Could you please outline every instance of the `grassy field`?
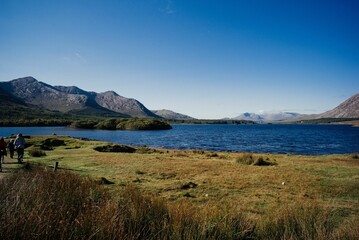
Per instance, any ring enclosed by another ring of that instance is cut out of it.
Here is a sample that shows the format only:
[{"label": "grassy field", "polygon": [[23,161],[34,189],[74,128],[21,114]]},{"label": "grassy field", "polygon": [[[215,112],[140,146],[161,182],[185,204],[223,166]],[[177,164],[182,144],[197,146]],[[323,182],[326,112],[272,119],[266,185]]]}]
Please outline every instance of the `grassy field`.
[{"label": "grassy field", "polygon": [[[359,154],[342,155],[312,156],[211,152],[196,150],[192,151],[140,148],[133,153],[97,152],[93,147],[109,145],[108,143],[55,136],[27,138],[30,147],[26,149],[25,161],[44,164],[51,167],[55,162],[59,162],[60,171],[66,169],[79,174],[88,176],[99,181],[104,178],[113,183],[104,186],[109,190],[113,199],[121,199],[123,193],[129,186],[138,188],[143,195],[158,199],[164,200],[169,207],[178,210],[181,206],[205,217],[218,214],[224,218],[236,212],[255,225],[257,238],[281,239],[358,239],[359,233]],[[16,164],[3,164],[4,172],[14,171],[19,165]],[[30,156],[31,153],[45,152],[46,156],[36,157]],[[44,142],[51,143],[44,147]],[[53,150],[40,150],[41,147],[47,149]],[[4,161],[11,161],[7,157]]]}]

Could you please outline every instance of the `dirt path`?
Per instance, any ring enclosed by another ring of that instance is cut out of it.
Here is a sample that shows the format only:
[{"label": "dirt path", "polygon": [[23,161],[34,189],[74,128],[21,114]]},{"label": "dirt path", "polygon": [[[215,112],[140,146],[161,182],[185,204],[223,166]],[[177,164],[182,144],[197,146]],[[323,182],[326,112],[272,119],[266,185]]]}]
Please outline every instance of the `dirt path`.
[{"label": "dirt path", "polygon": [[2,163],[2,172],[0,172],[0,179],[4,178],[6,176],[14,171],[18,166],[17,160],[15,156],[12,160],[9,156],[5,156],[4,163]]}]

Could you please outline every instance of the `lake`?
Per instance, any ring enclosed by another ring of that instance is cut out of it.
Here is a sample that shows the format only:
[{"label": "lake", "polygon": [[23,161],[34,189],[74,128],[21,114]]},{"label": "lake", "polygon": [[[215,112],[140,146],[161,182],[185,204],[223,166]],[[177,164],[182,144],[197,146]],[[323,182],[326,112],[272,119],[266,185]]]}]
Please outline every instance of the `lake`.
[{"label": "lake", "polygon": [[196,149],[216,151],[248,152],[269,153],[280,153],[312,155],[355,153],[359,153],[359,127],[353,127],[349,125],[310,125],[304,124],[300,125],[288,124],[261,124],[255,125],[205,124],[201,125],[191,124],[174,124],[172,130],[146,131],[121,131],[99,130],[85,130],[73,129],[65,127],[0,127],[0,136],[8,136],[22,132],[25,135],[50,135],[54,134],[93,139],[129,145],[138,146],[145,145],[151,147],[156,147],[172,149]]}]

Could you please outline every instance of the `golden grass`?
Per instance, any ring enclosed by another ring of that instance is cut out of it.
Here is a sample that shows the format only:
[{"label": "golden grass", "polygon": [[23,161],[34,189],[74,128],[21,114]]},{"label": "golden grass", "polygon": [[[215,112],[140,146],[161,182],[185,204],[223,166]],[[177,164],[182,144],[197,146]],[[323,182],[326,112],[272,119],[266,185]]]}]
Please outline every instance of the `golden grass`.
[{"label": "golden grass", "polygon": [[[144,194],[155,196],[166,201],[175,208],[182,204],[210,208],[215,208],[227,213],[236,212],[244,213],[250,219],[264,224],[265,221],[277,221],[280,225],[280,216],[285,216],[291,214],[295,217],[299,214],[302,206],[319,206],[324,209],[330,209],[326,212],[335,214],[340,229],[345,229],[345,223],[349,222],[354,226],[359,226],[359,161],[352,155],[307,156],[279,154],[252,154],[255,159],[261,157],[277,164],[270,166],[256,166],[244,164],[238,161],[244,153],[216,153],[205,151],[187,151],[158,149],[150,153],[103,153],[97,152],[92,148],[109,143],[94,141],[85,141],[64,137],[56,137],[65,140],[66,146],[60,146],[51,151],[46,151],[46,156],[39,158],[30,157],[26,155],[25,160],[44,163],[50,166],[57,160],[60,164],[60,168],[72,170],[81,174],[89,175],[96,179],[104,177],[116,184],[106,186],[115,198],[127,186],[135,184]],[[49,136],[30,138],[28,143],[38,144]],[[198,186],[185,189],[181,187],[191,181]],[[329,234],[323,232],[323,238]],[[323,217],[318,215],[318,222]]]}]

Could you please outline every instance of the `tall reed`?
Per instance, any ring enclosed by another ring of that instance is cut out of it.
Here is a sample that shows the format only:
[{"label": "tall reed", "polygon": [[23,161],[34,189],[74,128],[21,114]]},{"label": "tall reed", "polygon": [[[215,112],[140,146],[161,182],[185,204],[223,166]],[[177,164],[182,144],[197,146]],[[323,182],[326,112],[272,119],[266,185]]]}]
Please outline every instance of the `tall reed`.
[{"label": "tall reed", "polygon": [[153,197],[143,195],[135,186],[128,186],[121,192],[118,200],[111,199],[106,189],[91,179],[66,171],[55,172],[48,170],[43,166],[33,166],[0,180],[0,239],[129,239],[133,240],[148,239],[240,239],[358,239],[359,231],[354,222],[341,223],[338,219],[334,210],[322,208],[319,204],[315,204],[298,201],[295,205],[284,207],[268,216],[267,220],[259,219],[255,222],[241,212],[217,209],[211,205],[201,208],[197,207],[186,201],[177,203],[167,203],[163,200]]}]

